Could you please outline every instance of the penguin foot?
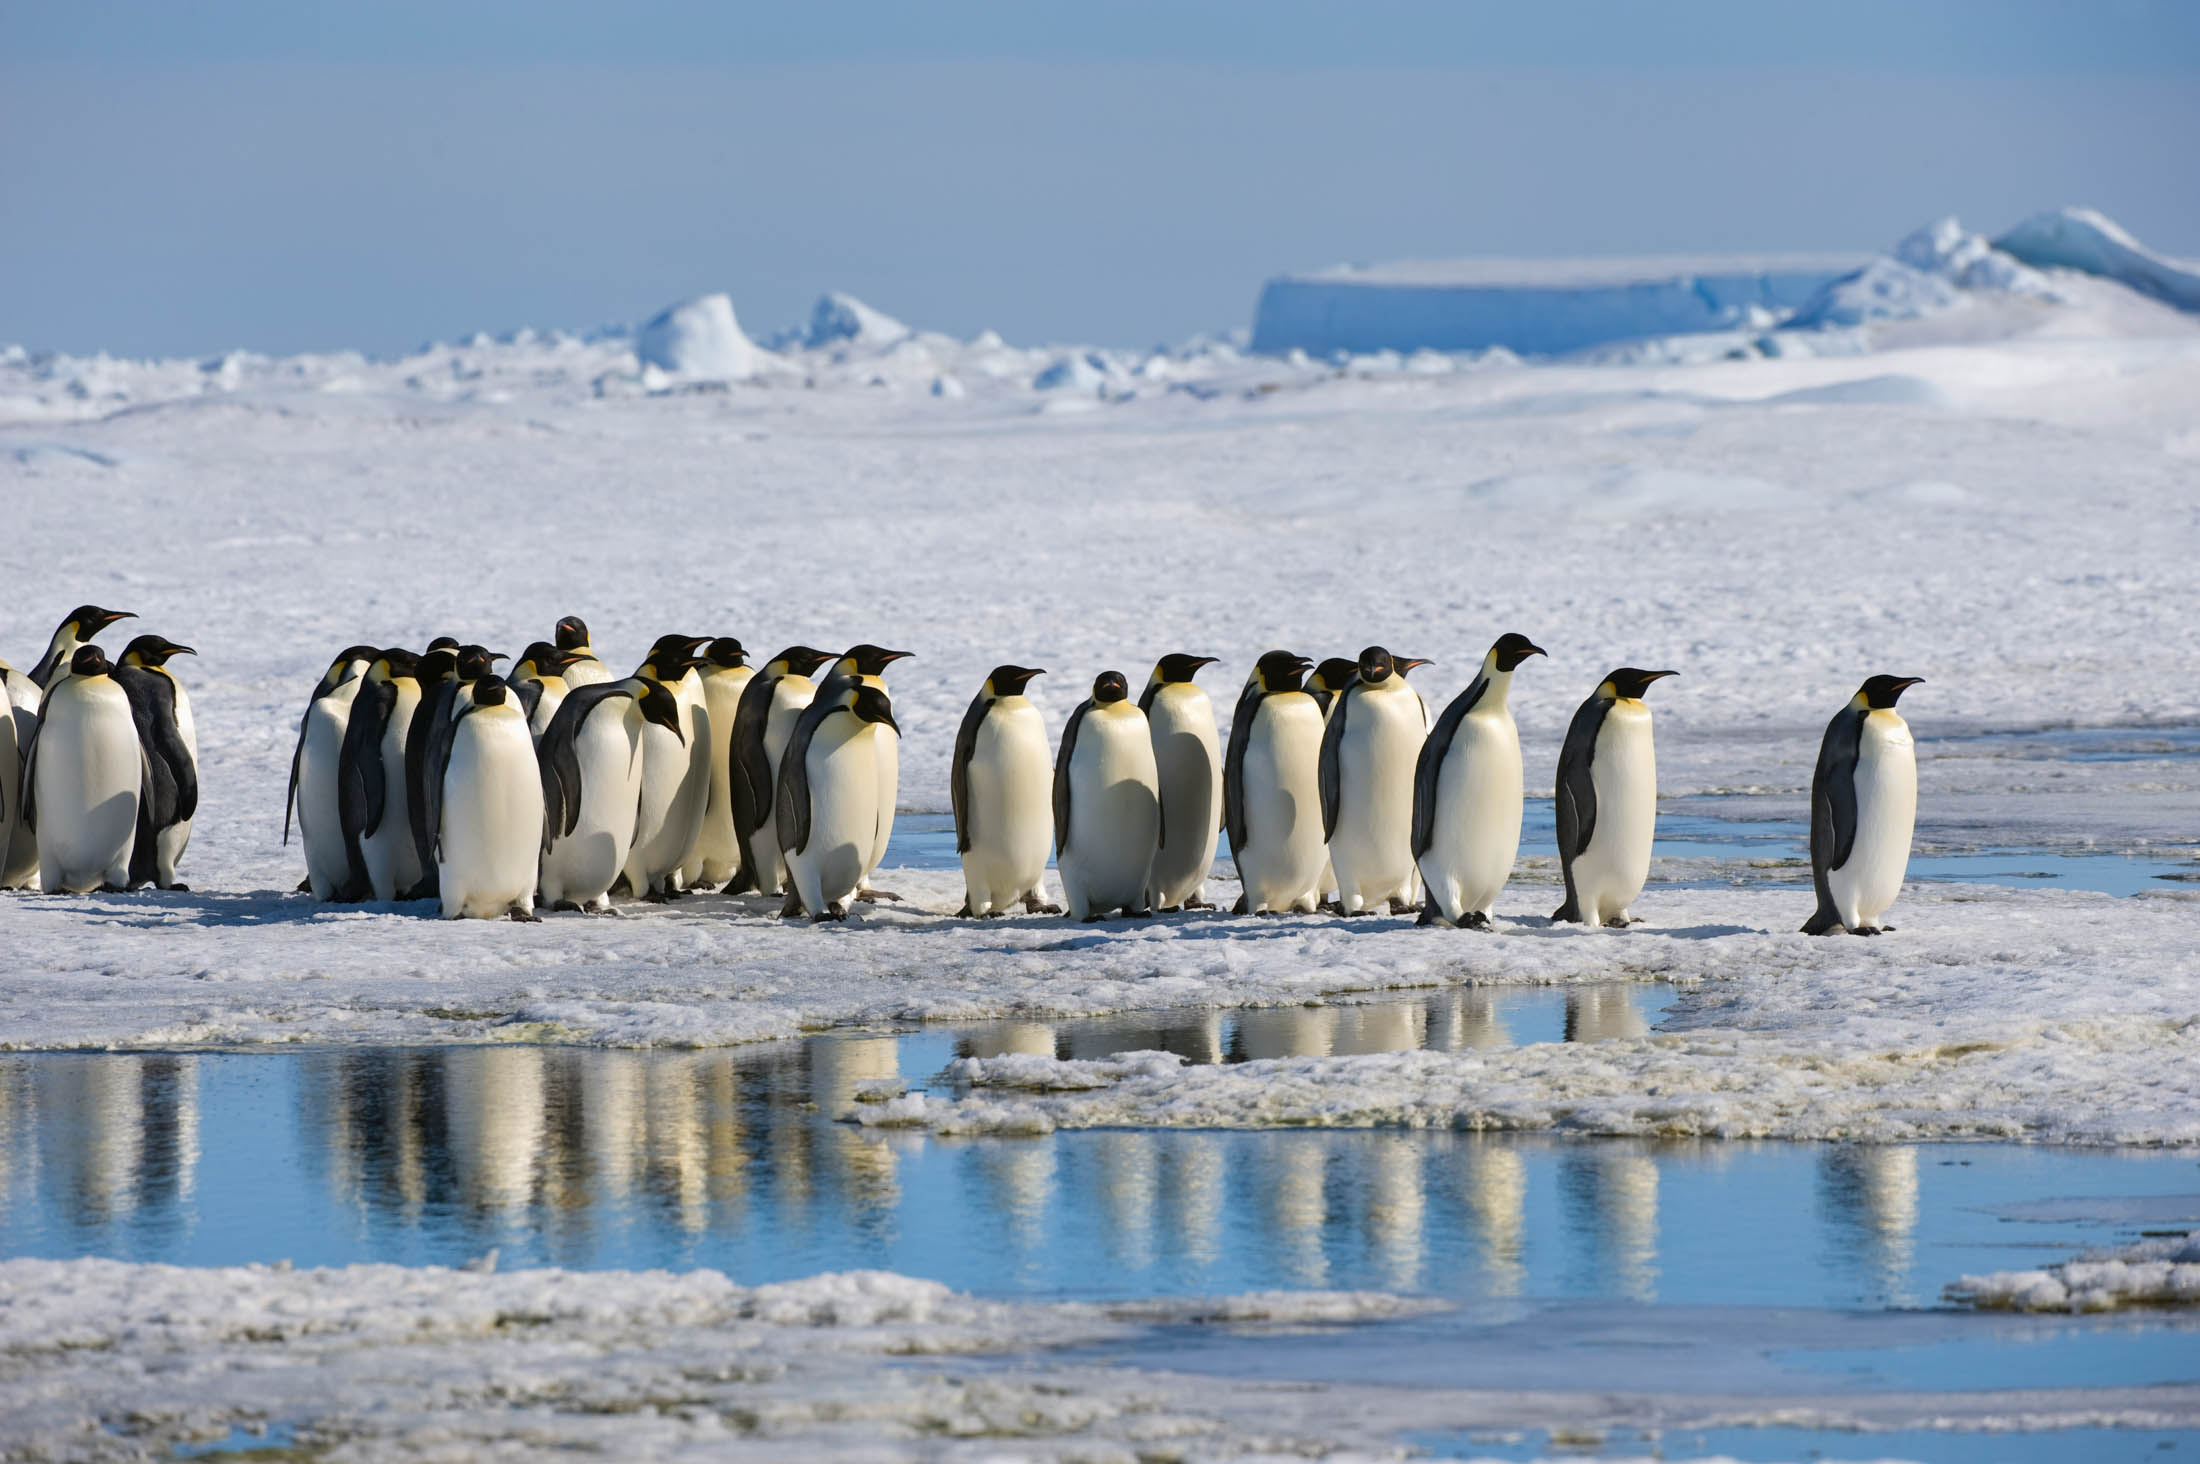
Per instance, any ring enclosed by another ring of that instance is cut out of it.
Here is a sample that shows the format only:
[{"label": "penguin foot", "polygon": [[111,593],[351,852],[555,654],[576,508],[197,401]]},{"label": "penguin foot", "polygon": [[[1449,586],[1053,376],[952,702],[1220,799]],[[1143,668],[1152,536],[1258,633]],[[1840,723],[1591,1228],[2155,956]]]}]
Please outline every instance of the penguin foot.
[{"label": "penguin foot", "polygon": [[1891,929],[1890,927],[1866,926],[1856,928],[1848,932],[1854,935],[1865,937],[1875,937]]},{"label": "penguin foot", "polygon": [[1341,900],[1323,900],[1316,903],[1315,910],[1320,913],[1327,913],[1335,915],[1346,915],[1352,912],[1347,912],[1343,906]]},{"label": "penguin foot", "polygon": [[1102,922],[1106,917],[1098,913],[1093,913],[1082,917],[1081,923],[1089,924]]},{"label": "penguin foot", "polygon": [[1155,911],[1150,908],[1141,910],[1128,910],[1124,912],[1128,919],[1145,920],[1153,918]]},{"label": "penguin foot", "polygon": [[1423,905],[1416,923],[1417,927],[1432,927],[1438,924],[1441,918],[1436,905],[1432,900]]},{"label": "penguin foot", "polygon": [[1391,915],[1402,915],[1415,912],[1416,906],[1410,901],[1394,896],[1388,900],[1388,910]]},{"label": "penguin foot", "polygon": [[553,903],[550,907],[554,913],[587,913],[585,907],[576,902],[568,900],[561,900]]},{"label": "penguin foot", "polygon": [[897,893],[875,889],[862,889],[854,897],[857,903],[873,903],[881,901],[897,903],[902,902],[902,897]]},{"label": "penguin foot", "polygon": [[310,893],[312,889],[312,885],[310,876],[301,880],[294,889],[292,893]]},{"label": "penguin foot", "polygon": [[1468,913],[1458,924],[1459,928],[1488,931],[1494,928],[1488,916],[1479,910]]},{"label": "penguin foot", "polygon": [[541,923],[541,917],[530,910],[515,906],[508,911],[508,918],[512,921],[518,923]]},{"label": "penguin foot", "polygon": [[679,898],[678,892],[653,889],[640,896],[644,902],[654,904],[664,904],[669,903]]},{"label": "penguin foot", "polygon": [[967,898],[957,913],[957,918],[974,918],[970,902]]},{"label": "penguin foot", "polygon": [[173,892],[190,892],[190,885],[183,883],[177,882],[158,887],[166,891]]},{"label": "penguin foot", "polygon": [[844,905],[836,903],[823,912],[812,917],[811,921],[813,925],[830,921],[838,922],[846,920],[848,913]]},{"label": "penguin foot", "polygon": [[131,892],[131,887],[110,882],[100,884],[97,892],[106,893],[126,893]]},{"label": "penguin foot", "polygon": [[1185,911],[1210,911],[1219,908],[1214,904],[1204,899],[1187,899],[1179,908]]},{"label": "penguin foot", "polygon": [[1051,903],[1028,899],[1023,903],[1026,913],[1054,915],[1063,913],[1063,906]]},{"label": "penguin foot", "polygon": [[1250,913],[1249,900],[1242,895],[1232,908],[1231,914],[1243,916]]},{"label": "penguin foot", "polygon": [[780,919],[791,919],[799,917],[803,912],[803,906],[799,895],[790,889],[787,893],[779,913]]}]

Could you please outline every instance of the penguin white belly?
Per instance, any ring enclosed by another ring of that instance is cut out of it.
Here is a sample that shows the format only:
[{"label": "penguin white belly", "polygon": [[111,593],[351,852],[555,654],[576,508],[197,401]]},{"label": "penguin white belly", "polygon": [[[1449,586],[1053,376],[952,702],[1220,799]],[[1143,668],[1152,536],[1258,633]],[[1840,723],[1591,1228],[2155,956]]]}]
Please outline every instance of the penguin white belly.
[{"label": "penguin white belly", "polygon": [[730,742],[740,696],[750,677],[749,667],[723,669],[703,680],[710,729],[708,763],[710,791],[697,851],[697,883],[706,886],[721,886],[732,878],[738,863],[738,842],[734,824],[730,756]]},{"label": "penguin white belly", "polygon": [[1590,776],[1596,799],[1596,822],[1588,845],[1572,863],[1573,880],[1582,920],[1592,927],[1622,921],[1647,880],[1656,820],[1656,775],[1650,713],[1639,702],[1616,701],[1606,713],[1596,741]]},{"label": "penguin white belly", "polygon": [[971,916],[1005,911],[1013,903],[1028,897],[1043,901],[1043,877],[1052,837],[1050,750],[1041,713],[1028,703],[1012,710],[995,706],[979,727],[966,775],[971,847],[961,855]]},{"label": "penguin white belly", "polygon": [[1843,926],[1851,931],[1879,929],[1880,917],[1899,898],[1911,849],[1916,807],[1916,772],[1914,742],[1904,720],[1890,710],[1869,711],[1860,738],[1854,781],[1857,798],[1857,834],[1848,859],[1840,869],[1828,871],[1828,885]]},{"label": "penguin white belly", "polygon": [[19,808],[22,779],[18,725],[4,674],[0,674],[0,889],[12,889],[34,880],[36,873],[36,849],[34,836],[29,837],[29,863],[27,869],[20,865],[14,851],[19,831],[27,836],[29,831],[20,829]]},{"label": "penguin white belly", "polygon": [[590,651],[581,659],[568,664],[561,674],[568,690],[603,682],[613,679],[608,667]]},{"label": "penguin white belly", "polygon": [[808,838],[802,852],[788,851],[785,865],[807,909],[814,915],[843,914],[857,892],[876,839],[878,812],[876,726],[844,713],[828,716],[812,735],[806,759],[811,818]]},{"label": "penguin white belly", "polygon": [[652,722],[646,726],[644,780],[635,846],[629,856],[628,877],[635,894],[669,893],[685,887],[681,875],[700,836],[708,799],[709,725],[699,690],[689,677],[676,688],[679,719],[687,740]]},{"label": "penguin white belly", "polygon": [[1439,773],[1431,844],[1419,866],[1441,914],[1455,924],[1474,913],[1488,917],[1516,862],[1523,809],[1523,772],[1516,726],[1508,709],[1470,712],[1461,720]]},{"label": "penguin white belly", "polygon": [[[189,842],[194,819],[184,819],[156,834],[156,871],[158,884],[164,888],[177,884],[176,871]],[[174,697],[174,713],[180,737],[195,772],[198,764],[198,748],[194,718],[188,696],[181,683],[171,679]]]},{"label": "penguin white belly", "polygon": [[781,759],[801,714],[815,697],[816,686],[807,679],[783,678],[775,685],[764,737],[764,748],[770,775],[761,793],[766,807],[759,827],[751,841],[751,867],[758,875],[760,894],[777,896],[785,887],[787,866],[779,842],[776,820],[776,790]]},{"label": "penguin white belly", "polygon": [[1340,903],[1349,915],[1391,900],[1408,901],[1413,895],[1414,865],[1411,848],[1413,789],[1416,762],[1423,738],[1423,718],[1417,695],[1410,692],[1355,695],[1338,750],[1340,813],[1328,851]]},{"label": "penguin white belly", "polygon": [[1312,699],[1299,693],[1266,698],[1255,710],[1256,724],[1248,740],[1241,770],[1247,848],[1233,850],[1249,912],[1295,909],[1312,912],[1327,852],[1323,837],[1319,784],[1319,760],[1323,718]]},{"label": "penguin white belly", "polygon": [[351,709],[361,683],[356,676],[315,701],[308,710],[299,766],[296,815],[307,861],[308,877],[316,900],[334,900],[350,883],[352,874],[338,807],[340,755]]},{"label": "penguin white belly", "polygon": [[1059,856],[1058,866],[1069,914],[1076,919],[1120,909],[1136,912],[1148,911],[1148,884],[1157,847],[1160,811],[1156,767],[1146,720],[1128,702],[1089,710],[1078,731],[1069,772],[1070,813],[1067,847]]},{"label": "penguin white belly", "polygon": [[445,918],[495,918],[514,910],[531,913],[537,880],[544,805],[532,738],[517,706],[485,707],[464,717],[456,729],[444,778],[439,884]]},{"label": "penguin white belly", "polygon": [[608,891],[626,865],[632,848],[645,762],[642,730],[646,724],[630,700],[618,699],[594,709],[574,737],[574,750],[581,777],[581,805],[571,834],[553,830],[553,842],[541,861],[540,888],[543,899],[552,905],[564,902],[600,909],[609,907]]},{"label": "penguin white belly", "polygon": [[386,902],[398,899],[420,882],[423,872],[412,835],[410,805],[405,773],[405,741],[420,698],[417,683],[400,679],[377,752],[383,769],[384,801],[381,817],[373,833],[361,838],[362,853],[375,899]]},{"label": "penguin white belly", "polygon": [[875,775],[878,806],[875,840],[865,865],[864,878],[867,886],[871,874],[879,867],[885,857],[898,804],[898,763],[899,737],[890,729],[874,724],[876,728],[877,767]]},{"label": "penguin white belly", "polygon": [[561,706],[570,686],[561,678],[546,678],[538,683],[542,690],[528,724],[531,738],[539,742]]},{"label": "penguin white belly", "polygon": [[1222,799],[1221,756],[1211,701],[1196,689],[1174,684],[1162,686],[1149,707],[1148,718],[1160,790],[1164,836],[1152,870],[1152,905],[1158,909],[1175,909],[1200,898],[1213,865],[1218,842]]},{"label": "penguin white belly", "polygon": [[711,773],[712,721],[699,679],[692,676],[692,700],[683,692],[681,704],[681,723],[686,734],[689,769],[679,794],[690,821],[689,835],[677,867],[681,889],[698,887],[702,881],[702,849],[711,794]]},{"label": "penguin white belly", "polygon": [[126,888],[143,777],[142,756],[127,696],[110,678],[80,679],[65,692],[50,689],[33,767],[42,889],[48,892],[85,893],[105,885]]}]

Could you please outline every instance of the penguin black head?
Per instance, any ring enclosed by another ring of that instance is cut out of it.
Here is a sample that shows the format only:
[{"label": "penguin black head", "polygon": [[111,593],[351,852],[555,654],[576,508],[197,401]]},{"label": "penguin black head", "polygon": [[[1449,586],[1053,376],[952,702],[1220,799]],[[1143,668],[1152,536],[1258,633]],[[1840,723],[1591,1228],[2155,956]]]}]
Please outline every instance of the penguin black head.
[{"label": "penguin black head", "polygon": [[1313,679],[1315,689],[1332,693],[1341,692],[1358,674],[1358,664],[1349,658],[1334,657],[1323,660],[1314,670]]},{"label": "penguin black head", "polygon": [[775,662],[784,663],[788,674],[809,677],[820,667],[835,658],[831,653],[819,651],[807,646],[789,646],[773,658]]},{"label": "penguin black head", "polygon": [[347,679],[347,668],[358,661],[370,664],[382,654],[379,648],[361,644],[355,644],[340,651],[333,659],[321,679],[323,692],[333,688]]},{"label": "penguin black head", "polygon": [[997,698],[1022,695],[1031,680],[1046,673],[1043,669],[1004,664],[995,668],[989,675],[986,685],[987,693]]},{"label": "penguin black head", "polygon": [[473,703],[477,707],[504,705],[507,698],[508,690],[506,683],[500,678],[488,674],[473,681],[472,688]]},{"label": "penguin black head", "polygon": [[460,643],[453,637],[446,635],[436,637],[428,644],[427,651],[431,653],[439,651],[449,651],[454,653],[460,649]]},{"label": "penguin black head", "polygon": [[88,645],[80,647],[73,652],[70,662],[71,673],[77,677],[93,677],[106,675],[112,670],[104,654],[98,647]]},{"label": "penguin black head", "polygon": [[96,636],[109,626],[122,619],[135,618],[134,613],[109,610],[90,603],[78,607],[68,615],[57,629],[56,634],[73,626],[78,640],[87,640]]},{"label": "penguin black head", "polygon": [[661,636],[652,644],[651,656],[669,652],[690,655],[712,638],[705,636],[695,636],[679,634],[667,634]]},{"label": "penguin black head", "polygon": [[570,663],[557,648],[546,642],[539,641],[528,644],[514,668],[515,672],[532,663],[537,675],[555,674],[560,667]]},{"label": "penguin black head", "polygon": [[720,637],[710,641],[704,652],[704,659],[711,666],[722,668],[737,668],[745,665],[747,658],[745,649],[740,641],[731,637]]},{"label": "penguin black head", "polygon": [[479,645],[469,644],[459,648],[456,657],[456,669],[460,678],[470,682],[477,681],[493,672],[493,662],[507,658],[501,653],[493,653]]},{"label": "penguin black head", "polygon": [[673,645],[655,649],[643,662],[638,672],[666,683],[681,681],[690,671],[703,664],[702,658],[694,655],[687,638],[676,639]]},{"label": "penguin black head", "polygon": [[872,644],[864,643],[849,648],[839,656],[840,668],[844,673],[860,676],[882,676],[887,666],[900,659],[911,658],[912,652],[887,650]]},{"label": "penguin black head", "polygon": [[586,622],[579,617],[570,615],[559,619],[554,629],[554,641],[557,648],[563,650],[580,650],[590,646],[590,635]]},{"label": "penguin black head", "polygon": [[1161,684],[1181,684],[1193,682],[1199,670],[1215,662],[1220,658],[1182,653],[1171,653],[1160,658],[1153,671],[1152,680]]},{"label": "penguin black head", "polygon": [[424,687],[455,679],[457,675],[457,660],[455,647],[435,647],[419,658],[415,674]]},{"label": "penguin black head", "polygon": [[1428,658],[1410,657],[1394,657],[1394,669],[1401,678],[1407,676],[1410,671],[1426,665],[1433,664],[1432,660]]},{"label": "penguin black head", "polygon": [[847,704],[857,717],[864,722],[883,725],[899,734],[898,724],[893,717],[890,699],[882,689],[858,682],[853,688]]},{"label": "penguin black head", "polygon": [[161,668],[170,657],[178,654],[195,655],[195,649],[171,642],[158,635],[146,634],[134,638],[124,650],[122,665]]},{"label": "penguin black head", "polygon": [[1613,695],[1621,699],[1639,699],[1651,684],[1659,679],[1677,676],[1676,670],[1645,670],[1629,667],[1614,669],[1605,679],[1604,686],[1610,687]]},{"label": "penguin black head", "polygon": [[1128,681],[1121,672],[1111,670],[1100,673],[1093,684],[1092,699],[1096,705],[1108,705],[1126,700],[1129,695]]},{"label": "penguin black head", "polygon": [[1395,661],[1387,649],[1380,646],[1369,646],[1362,651],[1355,667],[1359,680],[1370,685],[1376,685],[1388,680],[1395,671]]},{"label": "penguin black head", "polygon": [[413,677],[419,673],[421,658],[411,651],[401,648],[390,648],[383,651],[381,659],[389,664],[392,675],[403,677]]},{"label": "penguin black head", "polygon": [[1302,691],[1304,674],[1314,666],[1309,659],[1284,650],[1273,650],[1262,655],[1256,663],[1255,675],[1262,690],[1270,694]]},{"label": "penguin black head", "polygon": [[685,739],[676,695],[660,682],[644,677],[636,679],[635,697],[645,719],[673,732],[684,745]]},{"label": "penguin black head", "polygon": [[1863,684],[1858,693],[1870,710],[1893,709],[1907,687],[1923,683],[1923,678],[1890,676],[1882,674],[1871,677]]},{"label": "penguin black head", "polygon": [[1496,669],[1501,672],[1511,672],[1527,658],[1534,655],[1548,655],[1545,651],[1520,634],[1508,632],[1500,637],[1494,644],[1490,653],[1495,661]]}]

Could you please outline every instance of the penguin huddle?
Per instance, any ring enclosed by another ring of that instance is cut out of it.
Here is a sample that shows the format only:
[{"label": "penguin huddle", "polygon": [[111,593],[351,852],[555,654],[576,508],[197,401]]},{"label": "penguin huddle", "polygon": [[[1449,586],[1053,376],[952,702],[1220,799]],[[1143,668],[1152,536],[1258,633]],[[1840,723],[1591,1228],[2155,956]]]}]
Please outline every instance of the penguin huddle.
[{"label": "penguin huddle", "polygon": [[196,653],[153,633],[132,638],[117,663],[93,642],[103,631],[133,614],[86,604],[69,613],[51,635],[46,652],[27,675],[0,659],[0,889],[37,889],[53,893],[133,890],[148,886],[183,891],[176,872],[190,839],[198,798],[197,739],[190,698],[167,664],[173,656]]}]

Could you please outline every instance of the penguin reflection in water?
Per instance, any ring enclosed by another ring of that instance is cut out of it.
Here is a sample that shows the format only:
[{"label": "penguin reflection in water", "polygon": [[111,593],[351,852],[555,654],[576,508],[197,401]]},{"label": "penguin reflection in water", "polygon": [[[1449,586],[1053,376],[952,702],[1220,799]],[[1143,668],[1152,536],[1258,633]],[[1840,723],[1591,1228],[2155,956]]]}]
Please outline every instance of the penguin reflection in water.
[{"label": "penguin reflection in water", "polygon": [[877,738],[900,734],[885,690],[855,677],[835,677],[804,711],[782,755],[777,790],[776,822],[788,872],[789,891],[783,917],[808,911],[814,921],[842,920],[859,891],[879,837],[881,761]]},{"label": "penguin reflection in water", "polygon": [[1630,907],[1646,884],[1656,821],[1656,775],[1650,713],[1641,698],[1652,682],[1679,674],[1626,667],[1613,670],[1579,708],[1569,726],[1558,767],[1556,793],[1557,839],[1567,895],[1553,921],[1622,927],[1633,923]]},{"label": "penguin reflection in water", "polygon": [[1915,739],[1895,707],[1903,692],[1923,678],[1876,675],[1867,680],[1827,728],[1813,778],[1811,850],[1817,909],[1801,931],[1817,936],[1840,930],[1867,936],[1893,930],[1879,919],[1899,896],[1910,852],[1916,809]]},{"label": "penguin reflection in water", "polygon": [[1055,768],[1053,799],[1058,869],[1070,918],[1092,922],[1119,910],[1135,918],[1151,915],[1150,881],[1162,823],[1159,778],[1147,718],[1129,698],[1129,685],[1122,673],[1108,670],[1096,677],[1091,697],[1074,710],[1064,728]]},{"label": "penguin reflection in water", "polygon": [[970,704],[959,727],[951,773],[951,791],[958,850],[967,886],[961,916],[982,918],[1004,914],[1019,901],[1027,913],[1060,913],[1060,907],[1046,902],[1043,879],[1052,833],[1050,798],[1050,749],[1043,717],[1025,694],[1031,680],[1045,673],[1041,669],[1002,664],[994,669]]}]

